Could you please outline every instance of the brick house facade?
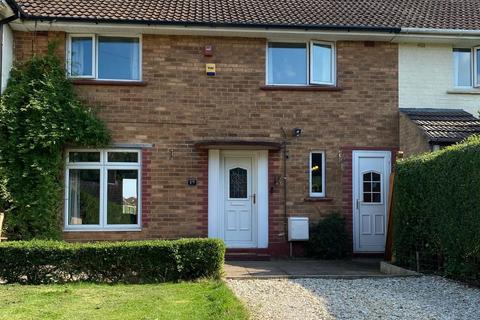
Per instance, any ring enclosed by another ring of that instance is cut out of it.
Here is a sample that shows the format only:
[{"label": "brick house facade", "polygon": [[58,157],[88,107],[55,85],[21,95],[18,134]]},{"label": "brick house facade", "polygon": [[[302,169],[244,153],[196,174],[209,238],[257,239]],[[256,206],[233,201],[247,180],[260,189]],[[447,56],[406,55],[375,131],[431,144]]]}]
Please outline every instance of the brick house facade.
[{"label": "brick house facade", "polygon": [[[64,239],[71,241],[145,239],[189,237],[207,237],[208,230],[208,150],[196,148],[195,144],[204,140],[283,141],[282,127],[287,133],[287,189],[286,208],[288,216],[308,216],[312,224],[330,212],[339,212],[347,218],[349,230],[352,234],[352,150],[375,149],[393,151],[398,149],[397,44],[383,42],[337,41],[337,86],[333,88],[314,88],[307,90],[265,87],[266,38],[256,38],[153,35],[142,34],[142,83],[96,83],[92,81],[75,80],[77,92],[88,104],[96,107],[99,115],[107,124],[112,133],[113,141],[120,144],[149,144],[142,150],[142,200],[143,214],[141,231],[123,232],[64,232]],[[269,250],[275,254],[287,254],[286,227],[282,178],[283,172],[283,150],[270,150],[268,156],[268,192]],[[14,32],[14,49],[16,63],[45,51],[49,41],[58,40],[58,53],[64,57],[66,34],[61,32]],[[309,156],[311,150],[323,150],[326,157],[326,197],[310,199],[308,177]],[[204,73],[205,63],[216,63],[216,76],[208,77]],[[212,45],[215,53],[210,57],[203,56],[204,45]],[[302,136],[292,138],[290,131],[297,127],[303,130]],[[197,186],[187,186],[187,180],[193,176],[197,179]]]},{"label": "brick house facade", "polygon": [[[112,149],[97,150],[94,164],[70,163],[70,152],[66,153],[64,238],[69,241],[154,239],[170,239],[182,237],[214,237],[224,239],[232,252],[283,255],[289,254],[288,217],[306,217],[311,225],[332,212],[338,212],[345,217],[353,252],[384,252],[387,216],[389,176],[399,148],[409,155],[457,142],[480,129],[479,120],[459,109],[447,116],[444,110],[423,110],[428,114],[405,117],[399,114],[399,104],[404,112],[408,108],[477,108],[480,78],[473,76],[480,56],[479,37],[478,1],[430,2],[399,0],[387,5],[377,0],[343,3],[334,0],[260,1],[254,0],[224,1],[111,1],[95,7],[87,0],[67,1],[49,0],[48,7],[43,0],[5,0],[6,6],[0,6],[2,47],[2,91],[13,63],[20,63],[33,55],[46,52],[48,42],[57,41],[57,53],[65,63],[79,96],[94,108],[110,129],[113,138]],[[77,215],[82,211],[81,178],[77,171],[70,183],[70,168],[97,170],[99,177],[88,181],[98,193],[98,223],[86,223]],[[130,209],[137,214],[135,223],[118,227],[108,222],[110,201],[116,206],[116,215]],[[110,163],[109,152],[129,152],[137,157],[134,163]],[[133,171],[120,183],[109,176],[110,171],[125,172],[127,167]],[[116,188],[117,200],[108,200],[108,188]],[[106,70],[115,77],[99,76],[101,64]],[[100,64],[100,37],[106,50]],[[304,242],[294,242],[294,249],[300,253]],[[126,187],[136,181],[136,194]],[[73,196],[76,208],[70,209],[69,201]],[[137,208],[126,208],[126,198]],[[72,73],[74,61],[82,67]],[[77,57],[72,54],[74,37]],[[116,71],[126,73],[115,78]]]}]

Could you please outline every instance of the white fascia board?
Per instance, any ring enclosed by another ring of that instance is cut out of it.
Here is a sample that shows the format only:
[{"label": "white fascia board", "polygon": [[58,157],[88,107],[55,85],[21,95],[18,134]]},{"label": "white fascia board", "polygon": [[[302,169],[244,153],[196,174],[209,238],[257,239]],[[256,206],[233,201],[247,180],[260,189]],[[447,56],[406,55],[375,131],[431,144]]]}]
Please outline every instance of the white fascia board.
[{"label": "white fascia board", "polygon": [[457,29],[439,29],[419,28],[401,28],[401,34],[420,34],[435,35],[458,36],[479,36],[480,38],[480,30]]},{"label": "white fascia board", "polygon": [[310,40],[314,39],[330,41],[383,41],[396,43],[407,42],[417,43],[421,42],[430,43],[449,43],[456,44],[460,43],[476,45],[480,44],[480,30],[431,29],[419,28],[402,28],[400,33],[368,31],[329,30],[309,29],[304,29],[244,27],[230,27],[171,25],[150,25],[144,24],[76,22],[60,21],[39,21],[17,20],[10,23],[11,29],[19,31],[61,31],[69,33],[97,33],[120,34],[151,34],[209,36],[247,37],[254,38],[280,39],[284,41],[293,40]]},{"label": "white fascia board", "polygon": [[97,33],[120,34],[157,34],[180,35],[219,36],[239,37],[262,38],[277,38],[285,40],[291,39],[313,39],[318,38],[326,40],[390,41],[395,34],[386,32],[333,30],[305,29],[274,28],[242,27],[226,27],[159,25],[128,24],[114,23],[100,23],[78,22],[55,21],[51,22],[43,21],[24,21],[17,20],[10,24],[12,29],[19,31],[61,31],[69,33]]}]

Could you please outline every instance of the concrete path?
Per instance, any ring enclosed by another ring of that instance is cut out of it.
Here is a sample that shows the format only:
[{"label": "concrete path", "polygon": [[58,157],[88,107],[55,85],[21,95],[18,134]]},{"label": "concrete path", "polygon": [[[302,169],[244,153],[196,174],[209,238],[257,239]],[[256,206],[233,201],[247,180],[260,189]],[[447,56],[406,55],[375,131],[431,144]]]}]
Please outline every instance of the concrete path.
[{"label": "concrete path", "polygon": [[280,278],[353,278],[376,277],[387,277],[380,272],[380,259],[359,258],[348,260],[283,260],[261,261],[226,261],[225,266],[226,279],[257,279]]}]

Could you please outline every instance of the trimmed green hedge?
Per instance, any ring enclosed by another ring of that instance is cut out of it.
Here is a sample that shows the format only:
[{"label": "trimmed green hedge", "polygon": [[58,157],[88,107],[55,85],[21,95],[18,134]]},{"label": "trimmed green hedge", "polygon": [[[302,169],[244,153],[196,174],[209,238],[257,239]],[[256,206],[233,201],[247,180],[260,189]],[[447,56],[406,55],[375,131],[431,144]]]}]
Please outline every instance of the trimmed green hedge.
[{"label": "trimmed green hedge", "polygon": [[115,283],[148,283],[183,280],[190,280],[207,277],[219,278],[222,272],[225,250],[225,245],[221,240],[209,239],[183,239],[170,241],[163,240],[119,242],[72,243],[56,241],[40,241],[42,240],[5,242],[0,243],[0,279],[12,283],[34,284],[55,283],[78,281],[85,281]]},{"label": "trimmed green hedge", "polygon": [[440,271],[444,276],[471,281],[480,281],[480,137],[476,136],[468,139],[463,143],[449,147],[439,151],[410,158],[397,163],[395,186],[394,225],[394,253],[398,264],[415,269],[418,261],[421,271]]}]

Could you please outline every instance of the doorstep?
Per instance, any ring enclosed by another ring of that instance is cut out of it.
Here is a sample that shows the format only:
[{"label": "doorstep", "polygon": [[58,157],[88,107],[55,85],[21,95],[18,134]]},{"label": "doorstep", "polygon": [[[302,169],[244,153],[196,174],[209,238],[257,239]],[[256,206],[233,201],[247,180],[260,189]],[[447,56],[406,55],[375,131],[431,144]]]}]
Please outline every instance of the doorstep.
[{"label": "doorstep", "polygon": [[286,260],[256,261],[226,261],[224,270],[227,279],[261,279],[284,278],[328,278],[351,279],[374,277],[379,278],[390,277],[392,276],[381,273],[380,268],[380,263],[381,259],[363,258],[360,259],[355,258],[346,260],[308,260],[304,259]]},{"label": "doorstep", "polygon": [[268,261],[272,258],[268,250],[268,249],[227,249],[225,256],[225,261]]}]

